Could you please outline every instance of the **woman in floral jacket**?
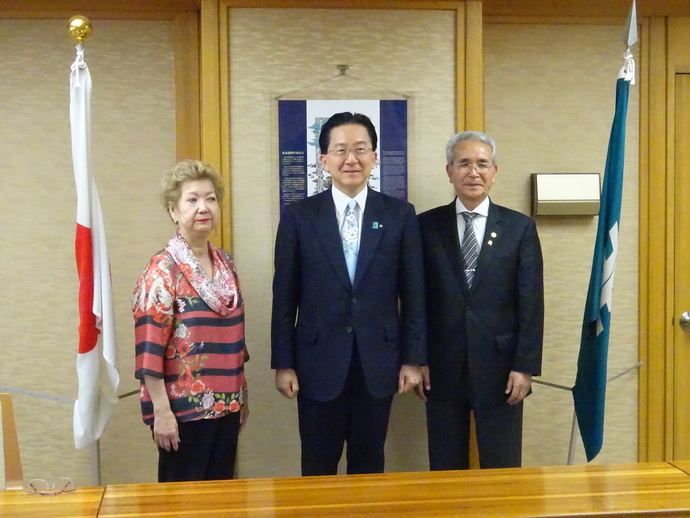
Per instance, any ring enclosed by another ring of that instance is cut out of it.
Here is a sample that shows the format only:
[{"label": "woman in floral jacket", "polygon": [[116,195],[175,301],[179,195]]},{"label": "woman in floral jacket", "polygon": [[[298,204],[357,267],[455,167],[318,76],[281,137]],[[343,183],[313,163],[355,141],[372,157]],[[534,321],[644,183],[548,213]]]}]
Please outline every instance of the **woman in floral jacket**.
[{"label": "woman in floral jacket", "polygon": [[238,436],[248,417],[248,403],[244,364],[248,359],[244,330],[244,306],[237,274],[232,257],[209,242],[208,238],[218,223],[223,189],[219,173],[207,163],[189,160],[180,163],[164,174],[161,195],[163,204],[178,229],[165,248],[154,255],[135,286],[132,303],[135,323],[136,363],[135,377],[141,380],[141,404],[143,421],[151,427],[159,452],[158,478],[160,482],[233,478]]}]

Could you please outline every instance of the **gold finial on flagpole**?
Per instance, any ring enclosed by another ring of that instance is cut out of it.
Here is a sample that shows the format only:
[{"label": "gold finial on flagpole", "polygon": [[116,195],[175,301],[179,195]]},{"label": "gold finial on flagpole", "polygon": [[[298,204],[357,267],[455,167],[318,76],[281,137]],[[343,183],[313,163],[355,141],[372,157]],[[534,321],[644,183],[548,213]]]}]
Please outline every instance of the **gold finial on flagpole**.
[{"label": "gold finial on flagpole", "polygon": [[71,17],[68,23],[68,31],[71,37],[76,40],[78,44],[82,44],[82,40],[87,38],[92,33],[92,25],[90,21],[87,17],[80,15]]}]

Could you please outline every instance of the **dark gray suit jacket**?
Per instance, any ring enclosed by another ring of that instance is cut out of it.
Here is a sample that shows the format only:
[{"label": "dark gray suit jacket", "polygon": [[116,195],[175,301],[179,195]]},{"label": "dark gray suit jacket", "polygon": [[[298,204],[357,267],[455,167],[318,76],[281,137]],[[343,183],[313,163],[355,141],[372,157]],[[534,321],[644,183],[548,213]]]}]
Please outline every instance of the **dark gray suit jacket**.
[{"label": "dark gray suit jacket", "polygon": [[510,370],[536,375],[541,373],[544,310],[542,253],[534,221],[519,212],[491,203],[485,232],[472,287],[467,287],[458,235],[455,199],[451,204],[435,208],[420,215],[419,220],[422,235],[426,280],[427,340],[431,387],[430,398],[445,399],[461,390],[461,373],[466,369],[471,388],[470,398],[474,405],[491,406],[506,401],[505,389]]},{"label": "dark gray suit jacket", "polygon": [[272,353],[271,366],[275,369],[291,368],[296,370],[302,396],[319,401],[330,401],[341,393],[348,373],[355,338],[367,387],[374,398],[390,396],[397,391],[399,371],[402,364],[422,365],[426,363],[424,289],[421,242],[414,208],[411,204],[369,189],[363,217],[358,262],[353,286],[349,279],[334,204],[330,190],[287,206],[283,212],[276,237],[271,339]]}]

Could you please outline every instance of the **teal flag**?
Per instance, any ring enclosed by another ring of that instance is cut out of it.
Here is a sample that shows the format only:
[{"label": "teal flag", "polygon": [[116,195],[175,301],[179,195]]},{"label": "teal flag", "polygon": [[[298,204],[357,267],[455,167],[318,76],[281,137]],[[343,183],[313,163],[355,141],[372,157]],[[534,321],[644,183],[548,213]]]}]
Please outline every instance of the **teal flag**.
[{"label": "teal flag", "polygon": [[608,346],[610,330],[612,293],[615,265],[617,255],[623,179],[627,109],[630,82],[621,77],[617,80],[615,113],[610,136],[600,203],[598,226],[589,285],[583,321],[576,382],[573,391],[575,411],[588,462],[592,460],[601,450],[603,438]]}]

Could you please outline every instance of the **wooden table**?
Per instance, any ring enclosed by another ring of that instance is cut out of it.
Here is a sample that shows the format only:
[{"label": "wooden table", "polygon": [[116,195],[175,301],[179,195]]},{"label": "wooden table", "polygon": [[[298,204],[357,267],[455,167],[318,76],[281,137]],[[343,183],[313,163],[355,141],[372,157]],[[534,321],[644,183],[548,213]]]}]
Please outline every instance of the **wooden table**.
[{"label": "wooden table", "polygon": [[690,475],[690,461],[670,461],[670,464],[687,473]]},{"label": "wooden table", "polygon": [[12,490],[0,491],[0,517],[5,518],[93,518],[97,517],[99,509],[105,489],[104,487],[84,487],[75,489],[77,491],[55,495],[48,495],[30,494],[20,490]]},{"label": "wooden table", "polygon": [[690,516],[690,460],[654,463],[601,466],[579,466],[445,472],[394,473],[377,475],[289,478],[159,484],[137,484],[79,488],[75,492],[52,496],[29,494],[22,491],[0,491],[0,516],[4,518],[27,517],[55,518],[70,517],[206,517],[210,516],[337,517],[506,517],[623,516],[633,514],[645,516]]},{"label": "wooden table", "polygon": [[120,485],[107,486],[98,517],[192,517],[233,516],[313,517],[317,516],[362,518],[367,516],[390,517],[501,517],[601,515],[620,516],[638,512],[645,516],[689,516],[690,509],[690,463],[659,463],[601,466],[581,466],[439,472],[399,473],[372,475],[239,480],[235,481]]}]

